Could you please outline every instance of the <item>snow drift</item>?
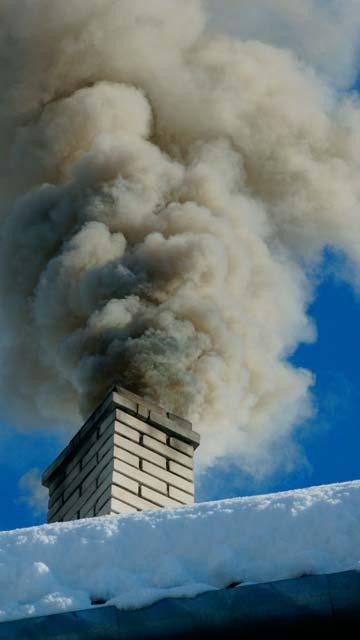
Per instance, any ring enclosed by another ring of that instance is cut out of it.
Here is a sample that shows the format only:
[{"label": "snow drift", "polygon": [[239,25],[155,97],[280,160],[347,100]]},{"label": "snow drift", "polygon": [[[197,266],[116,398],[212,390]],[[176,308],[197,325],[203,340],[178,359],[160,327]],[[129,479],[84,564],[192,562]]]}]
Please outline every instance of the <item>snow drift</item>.
[{"label": "snow drift", "polygon": [[234,583],[256,583],[296,577],[306,574],[321,574],[360,568],[360,481],[258,497],[227,500],[171,509],[142,512],[138,515],[110,516],[68,523],[47,525],[0,534],[0,620],[5,620],[89,608],[92,602],[102,600],[124,609],[140,608],[166,597],[192,597],[210,590],[223,588]]}]

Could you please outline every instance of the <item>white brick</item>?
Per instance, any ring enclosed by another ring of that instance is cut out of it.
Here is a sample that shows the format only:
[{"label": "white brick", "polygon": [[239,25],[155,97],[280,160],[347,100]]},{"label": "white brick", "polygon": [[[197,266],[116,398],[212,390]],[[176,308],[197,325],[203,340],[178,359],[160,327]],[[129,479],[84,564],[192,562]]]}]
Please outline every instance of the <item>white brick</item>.
[{"label": "white brick", "polygon": [[138,489],[139,487],[138,482],[125,476],[118,472],[114,471],[113,475],[112,480],[114,484],[127,490],[138,495]]},{"label": "white brick", "polygon": [[87,511],[83,512],[83,514],[82,515],[80,511],[80,517],[83,518],[94,517],[95,513],[95,509],[93,505],[90,507],[89,507]]},{"label": "white brick", "polygon": [[72,507],[68,509],[62,518],[63,521],[67,521],[74,520],[78,519],[78,515],[80,510],[80,506],[78,502],[76,502]]},{"label": "white brick", "polygon": [[97,487],[97,475],[99,470],[98,470],[96,466],[95,468],[92,472],[84,481],[81,486],[80,491],[81,496],[83,496],[88,493],[92,486],[94,489],[94,491]]},{"label": "white brick", "polygon": [[96,460],[92,461],[85,467],[81,473],[79,473],[75,479],[64,491],[64,503],[66,503],[75,490],[79,488],[81,483],[87,475],[95,469],[96,465]]},{"label": "white brick", "polygon": [[135,468],[139,468],[139,458],[136,456],[116,446],[114,448],[114,457],[119,460],[123,461],[130,465],[134,466]]},{"label": "white brick", "polygon": [[77,477],[80,473],[81,471],[80,460],[74,467],[71,472],[67,474],[64,480],[64,486],[67,486],[73,482]]},{"label": "white brick", "polygon": [[114,462],[114,467],[116,471],[137,481],[163,493],[167,494],[167,483],[160,480],[140,470],[126,464],[126,463],[116,460]]},{"label": "white brick", "polygon": [[194,501],[194,497],[178,489],[173,487],[169,487],[169,493],[170,497],[182,503],[187,504],[192,504]]},{"label": "white brick", "polygon": [[116,414],[116,418],[118,422],[123,423],[132,427],[137,430],[142,434],[146,434],[160,441],[161,442],[166,443],[167,437],[165,433],[161,431],[139,419],[127,414],[124,412],[117,410]]},{"label": "white brick", "polygon": [[75,456],[69,462],[66,468],[66,472],[69,473],[77,462],[87,454],[93,447],[96,442],[99,438],[109,426],[109,425],[115,421],[115,411],[114,411],[102,421],[98,427],[91,431],[91,433],[87,435]]},{"label": "white brick", "polygon": [[163,507],[172,506],[179,506],[178,503],[170,498],[152,490],[144,486],[142,486],[140,490],[141,492],[141,496],[145,499],[149,500],[160,506],[165,506]]},{"label": "white brick", "polygon": [[134,442],[139,443],[140,441],[140,432],[135,430],[131,428],[125,424],[121,423],[117,420],[115,423],[115,432],[119,434],[121,436],[128,438]]},{"label": "white brick", "polygon": [[[98,515],[109,515],[113,513],[129,513],[141,510],[163,507],[176,507],[193,502],[193,458],[194,448],[179,427],[179,434],[173,430],[165,412],[147,408],[143,414],[149,418],[148,422],[126,412],[126,408],[119,406],[104,418],[96,414],[87,423],[87,429],[83,430],[80,438],[74,440],[72,447],[76,454],[65,464],[57,468],[61,473],[55,474],[50,487],[49,520],[65,520]],[[156,423],[157,417],[160,421],[159,428]]]},{"label": "white brick", "polygon": [[112,496],[111,495],[111,487],[107,487],[109,488],[101,495],[97,501],[95,507],[94,505],[94,510],[95,516],[101,511],[103,511],[105,505],[111,505]]},{"label": "white brick", "polygon": [[[139,510],[143,510],[151,508],[155,508],[157,507],[153,504],[123,489],[112,487],[113,497],[122,502]],[[114,499],[114,508],[116,511],[115,501]],[[115,495],[114,489],[117,489]]]},{"label": "white brick", "polygon": [[194,450],[192,446],[184,442],[173,437],[169,438],[169,446],[191,457],[193,456],[193,454]]},{"label": "white brick", "polygon": [[133,513],[138,511],[139,510],[134,507],[130,506],[114,498],[112,498],[111,503],[111,513],[115,515],[118,515],[124,513]]},{"label": "white brick", "polygon": [[108,426],[106,430],[92,447],[88,451],[83,457],[81,461],[82,468],[86,466],[96,455],[104,446],[110,447],[112,443],[112,438],[114,430],[114,422]]},{"label": "white brick", "polygon": [[94,505],[95,509],[101,504],[102,505],[105,501],[111,497],[111,485],[109,484],[106,488],[105,484],[98,488],[96,492],[92,494],[85,504],[80,509],[80,518],[85,517],[84,514],[88,512],[90,508]]},{"label": "white brick", "polygon": [[98,465],[104,457],[107,456],[108,452],[111,451],[112,453],[114,446],[114,438],[113,437],[109,438],[108,438],[101,448],[98,451],[96,455],[97,461]]},{"label": "white brick", "polygon": [[[102,485],[103,483],[108,481],[108,476],[112,476],[113,471],[114,467],[114,459],[115,458],[111,457],[111,462],[109,463],[102,469],[97,477],[97,485],[98,487]],[[106,460],[106,458],[103,459]],[[113,453],[112,451],[111,454]]]},{"label": "white brick", "polygon": [[113,466],[113,451],[109,449],[108,455],[104,456],[100,463],[95,465],[91,472],[86,476],[82,483],[81,488],[82,494],[92,482],[101,476],[107,475],[112,470]]},{"label": "white brick", "polygon": [[104,451],[106,451],[105,455],[101,459],[97,464],[96,457],[92,457],[88,464],[83,468],[81,472],[75,480],[64,492],[64,501],[66,502],[68,498],[72,493],[75,487],[77,488],[81,483],[81,492],[86,489],[87,485],[91,483],[93,479],[101,472],[103,468],[107,466],[113,460],[113,455],[112,446],[109,450],[107,447],[107,442],[106,440]]},{"label": "white brick", "polygon": [[112,512],[111,505],[111,499],[110,499],[96,512],[96,516],[109,515],[111,515],[111,510]]},{"label": "white brick", "polygon": [[136,513],[138,510],[134,507],[132,507],[113,498],[109,499],[96,513],[96,517],[101,516],[109,516],[125,514],[130,513]]},{"label": "white brick", "polygon": [[[99,440],[92,450],[93,455],[84,457],[81,466],[81,471],[79,471],[80,463],[76,464],[76,475],[75,472],[75,468],[70,475],[66,477],[62,485],[59,486],[55,493],[51,495],[51,501],[53,502],[58,495],[64,494],[64,501],[66,502],[72,493],[97,466],[96,451],[99,450],[102,457],[105,451],[107,455],[112,448],[112,442],[109,442],[109,438],[104,435],[104,438]],[[85,464],[86,460],[88,464]],[[102,465],[103,460],[101,460]]]},{"label": "white brick", "polygon": [[120,391],[119,394],[116,390],[113,395],[114,402],[117,403],[136,414],[138,409],[138,405],[137,398],[135,395],[131,394],[134,397],[130,397],[130,393],[129,395],[125,394]]},{"label": "white brick", "polygon": [[80,517],[85,517],[83,514],[88,512],[91,508],[95,506],[96,501],[102,494],[106,489],[110,487],[112,474],[110,474],[107,479],[100,487],[97,487],[96,480],[89,486],[84,494],[80,496],[78,502],[76,503],[71,511],[66,514],[75,517],[78,511],[80,511]]},{"label": "white brick", "polygon": [[62,519],[63,522],[77,520],[78,518],[78,513],[77,511],[75,515],[73,515],[73,514],[69,516],[67,513]]},{"label": "white brick", "polygon": [[143,445],[147,448],[158,453],[167,458],[187,467],[191,469],[193,468],[193,462],[191,458],[181,453],[176,450],[169,447],[145,435],[143,439]]},{"label": "white brick", "polygon": [[63,493],[61,492],[59,497],[55,500],[53,500],[51,496],[50,496],[48,508],[49,508],[49,511],[52,510],[52,512],[56,512],[63,504]]},{"label": "white brick", "polygon": [[96,442],[98,437],[97,434],[97,429],[91,433],[84,443],[82,444],[74,457],[72,457],[66,467],[66,473],[68,476],[75,466],[79,463],[81,459]]},{"label": "white brick", "polygon": [[78,511],[82,511],[84,506],[86,511],[91,505],[93,506],[99,494],[96,490],[99,488],[100,492],[111,484],[112,470],[106,480],[100,488],[98,487],[96,479],[91,483],[81,495],[71,510],[67,511],[66,515],[70,517],[70,520],[73,516],[75,518]]},{"label": "white brick", "polygon": [[57,512],[53,509],[50,510],[48,516],[49,520],[52,520],[54,516],[56,519],[61,518],[78,502],[80,496],[79,489],[77,489],[68,500]]},{"label": "white brick", "polygon": [[115,434],[114,439],[116,445],[121,448],[137,456],[141,459],[147,460],[164,468],[166,468],[166,459],[156,453],[153,452],[140,445],[139,445],[119,436],[118,434]]},{"label": "white brick", "polygon": [[98,426],[98,434],[100,438],[110,425],[112,425],[115,421],[115,415],[116,415],[115,411],[112,411],[106,418],[106,419],[101,422]]},{"label": "white brick", "polygon": [[97,480],[98,479],[94,478],[91,483],[87,485],[86,489],[84,489],[81,493],[79,504],[81,500],[81,502],[79,508],[88,501],[91,496],[94,495],[98,487]]},{"label": "white brick", "polygon": [[143,463],[143,469],[145,472],[163,480],[168,483],[185,491],[193,495],[193,483],[185,479],[174,474],[159,468],[152,464],[145,461]]},{"label": "white brick", "polygon": [[138,408],[138,415],[142,417],[146,421],[147,421],[150,415],[150,409],[144,404],[140,402],[139,401]]},{"label": "white brick", "polygon": [[[49,506],[51,506],[52,507],[55,502],[62,496],[65,490],[69,485],[68,481],[67,483],[65,478],[64,477],[61,483],[60,482],[55,485],[55,489],[52,487],[50,487],[49,492]],[[78,484],[74,483],[74,487],[78,486],[76,485]]]},{"label": "white brick", "polygon": [[65,475],[63,471],[58,473],[55,475],[57,476],[52,478],[51,482],[48,483],[48,488],[50,496],[51,495],[55,494],[58,488],[63,484],[65,477]]},{"label": "white brick", "polygon": [[170,472],[171,472],[192,481],[193,479],[193,472],[190,470],[174,462],[170,461],[169,464],[169,468]]}]

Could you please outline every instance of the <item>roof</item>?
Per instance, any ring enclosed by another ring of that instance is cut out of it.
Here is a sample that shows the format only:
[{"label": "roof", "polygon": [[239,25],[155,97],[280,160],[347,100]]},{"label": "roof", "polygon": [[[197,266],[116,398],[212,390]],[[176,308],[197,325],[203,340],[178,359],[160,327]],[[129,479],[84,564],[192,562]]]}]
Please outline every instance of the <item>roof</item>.
[{"label": "roof", "polygon": [[220,590],[201,595],[194,599],[165,599],[151,606],[135,611],[121,611],[112,606],[28,619],[0,624],[0,640],[100,640],[152,640],[205,637],[209,639],[242,638],[289,637],[294,631],[313,634],[316,629],[320,631],[329,630],[343,635],[355,624],[360,625],[360,573],[353,571],[334,574],[303,577],[298,579]]}]

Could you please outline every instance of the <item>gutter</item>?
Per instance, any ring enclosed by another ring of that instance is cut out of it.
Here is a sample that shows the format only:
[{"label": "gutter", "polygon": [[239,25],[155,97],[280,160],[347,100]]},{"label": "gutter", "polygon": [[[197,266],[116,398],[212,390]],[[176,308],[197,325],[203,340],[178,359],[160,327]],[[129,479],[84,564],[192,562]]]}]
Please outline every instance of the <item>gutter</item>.
[{"label": "gutter", "polygon": [[148,640],[198,638],[206,635],[206,639],[247,638],[288,638],[290,633],[312,633],[325,630],[338,631],[344,638],[344,632],[360,628],[360,573],[353,571],[339,573],[304,577],[294,579],[207,592],[193,599],[188,598],[166,599],[140,610],[122,611],[113,606],[101,606],[91,609],[0,623],[0,640]]}]

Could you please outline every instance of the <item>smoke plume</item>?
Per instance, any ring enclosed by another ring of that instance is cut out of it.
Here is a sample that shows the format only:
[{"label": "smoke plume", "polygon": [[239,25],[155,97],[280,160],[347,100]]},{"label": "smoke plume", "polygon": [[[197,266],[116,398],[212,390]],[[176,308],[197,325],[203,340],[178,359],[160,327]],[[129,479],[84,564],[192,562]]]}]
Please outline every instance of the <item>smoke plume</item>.
[{"label": "smoke plume", "polygon": [[207,0],[215,24],[228,32],[246,39],[256,39],[266,43],[290,49],[339,88],[347,88],[355,82],[358,74],[360,22],[360,0],[303,0],[297,1],[277,0]]},{"label": "smoke plume", "polygon": [[197,0],[3,0],[0,7],[0,140],[1,252],[0,260],[1,394],[8,407],[25,421],[48,424],[58,419],[76,424],[91,411],[114,381],[189,418],[202,435],[201,457],[205,464],[228,455],[249,470],[260,458],[265,466],[273,443],[284,442],[311,411],[311,373],[294,368],[287,360],[300,342],[315,338],[306,310],[313,295],[312,274],[325,248],[331,247],[346,256],[355,284],[359,284],[360,242],[359,206],[360,110],[355,97],[336,95],[316,72],[290,52],[258,41],[243,41],[207,30],[204,6]]},{"label": "smoke plume", "polygon": [[20,493],[19,502],[26,505],[35,517],[39,516],[43,516],[47,513],[48,503],[48,491],[41,483],[41,471],[37,468],[32,468],[19,478],[18,486]]}]

